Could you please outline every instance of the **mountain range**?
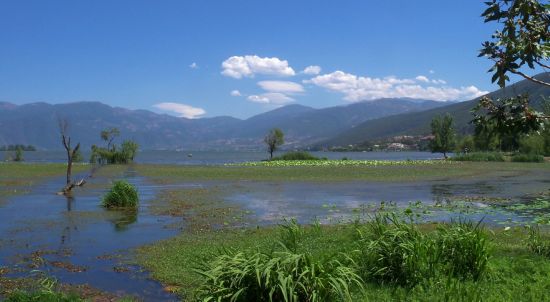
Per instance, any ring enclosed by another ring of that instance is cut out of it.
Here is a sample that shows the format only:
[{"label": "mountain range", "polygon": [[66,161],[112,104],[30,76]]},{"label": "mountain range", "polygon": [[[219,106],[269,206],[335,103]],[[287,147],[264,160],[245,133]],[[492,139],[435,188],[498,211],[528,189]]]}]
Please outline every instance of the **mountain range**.
[{"label": "mountain range", "polygon": [[[328,147],[333,146],[346,146],[350,145],[361,144],[367,141],[379,140],[389,137],[404,135],[424,135],[430,133],[430,125],[431,121],[435,116],[449,114],[453,117],[454,125],[457,133],[464,134],[473,132],[473,126],[470,122],[472,119],[471,109],[477,104],[479,98],[472,100],[448,105],[414,113],[405,113],[369,120],[336,135],[332,138],[318,144],[318,146]],[[540,110],[542,101],[544,97],[550,97],[550,88],[546,86],[535,83],[529,80],[523,80],[490,93],[487,96],[493,99],[504,98],[525,94],[529,95],[530,103],[535,109]],[[539,74],[534,77],[545,82],[550,82],[550,72]]]},{"label": "mountain range", "polygon": [[[399,135],[428,134],[431,119],[438,114],[452,113],[459,132],[467,132],[472,127],[467,123],[471,118],[469,111],[478,100],[457,103],[403,98],[394,98],[360,102],[348,105],[317,109],[296,104],[285,106],[244,120],[226,116],[208,118],[190,119],[155,113],[145,110],[132,110],[111,106],[97,102],[79,102],[63,104],[34,103],[22,105],[0,102],[0,145],[18,144],[33,145],[39,149],[56,150],[62,148],[59,137],[58,123],[59,119],[67,119],[70,125],[69,132],[74,141],[79,141],[85,149],[94,144],[101,144],[100,131],[106,128],[117,127],[121,133],[119,140],[128,139],[135,139],[142,149],[230,150],[245,150],[263,149],[263,136],[273,127],[280,127],[285,134],[285,148],[302,148],[312,146],[332,146],[354,144],[370,140]],[[527,81],[521,81],[491,94],[492,98],[529,93],[535,105],[539,103],[542,96],[550,96],[549,88]],[[537,76],[544,80],[550,81],[550,72]]]}]

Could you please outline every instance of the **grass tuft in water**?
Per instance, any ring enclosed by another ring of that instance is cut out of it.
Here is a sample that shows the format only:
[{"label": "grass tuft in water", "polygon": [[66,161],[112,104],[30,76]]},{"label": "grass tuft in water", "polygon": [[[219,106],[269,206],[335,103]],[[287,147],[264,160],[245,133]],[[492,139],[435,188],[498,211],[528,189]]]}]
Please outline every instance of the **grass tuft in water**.
[{"label": "grass tuft in water", "polygon": [[137,190],[134,186],[127,182],[122,180],[120,181],[115,181],[112,188],[106,194],[103,198],[102,205],[106,208],[136,208],[138,205],[138,195]]}]

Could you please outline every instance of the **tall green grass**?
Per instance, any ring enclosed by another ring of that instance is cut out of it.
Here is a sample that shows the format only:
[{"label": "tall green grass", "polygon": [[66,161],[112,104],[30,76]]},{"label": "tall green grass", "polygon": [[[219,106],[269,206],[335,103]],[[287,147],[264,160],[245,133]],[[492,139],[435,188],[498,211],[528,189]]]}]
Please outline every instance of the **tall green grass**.
[{"label": "tall green grass", "polygon": [[306,151],[291,151],[293,152],[288,152],[278,157],[275,157],[271,160],[287,160],[285,161],[292,160],[319,160],[319,158]]},{"label": "tall green grass", "polygon": [[298,252],[298,242],[303,234],[303,230],[294,220],[282,227],[282,231],[280,245],[282,250],[273,250],[269,252],[263,252],[251,250],[240,251],[225,249],[211,259],[203,260],[195,271],[203,277],[203,282],[198,291],[198,296],[207,301],[283,301],[287,302],[310,301],[352,301],[351,287],[362,287],[362,280],[356,272],[355,263],[352,258],[346,255],[333,255],[326,257],[314,257],[310,251],[306,250]]},{"label": "tall green grass", "polygon": [[436,243],[437,257],[439,262],[442,264],[444,272],[448,275],[452,275],[461,279],[469,279],[478,280],[484,275],[487,269],[489,258],[489,248],[487,242],[487,237],[482,227],[480,222],[476,224],[468,221],[461,221],[457,223],[446,224],[438,228]]},{"label": "tall green grass", "polygon": [[550,258],[550,240],[542,238],[540,233],[540,229],[537,227],[529,227],[529,235],[527,240],[527,244],[530,251],[536,254],[546,257]]},{"label": "tall green grass", "polygon": [[439,227],[437,232],[428,233],[420,232],[415,224],[411,222],[407,222],[393,214],[378,215],[364,227],[358,230],[361,255],[357,261],[360,269],[360,276],[369,281],[384,284],[393,284],[408,287],[412,287],[427,280],[441,276],[452,276],[464,279],[478,280],[486,274],[489,257],[489,250],[484,230],[479,223],[464,222],[452,223]]},{"label": "tall green grass", "polygon": [[544,158],[542,155],[534,154],[526,154],[518,153],[520,154],[515,154],[511,157],[511,161],[514,162],[535,162],[537,163],[544,162]]},{"label": "tall green grass", "polygon": [[506,161],[502,153],[496,152],[473,152],[471,153],[465,153],[457,154],[451,158],[451,160],[456,161],[467,161],[488,162],[502,162]]},{"label": "tall green grass", "polygon": [[120,181],[115,181],[111,189],[106,194],[103,198],[102,205],[106,208],[137,208],[138,204],[138,193],[136,188],[128,182],[122,180]]}]

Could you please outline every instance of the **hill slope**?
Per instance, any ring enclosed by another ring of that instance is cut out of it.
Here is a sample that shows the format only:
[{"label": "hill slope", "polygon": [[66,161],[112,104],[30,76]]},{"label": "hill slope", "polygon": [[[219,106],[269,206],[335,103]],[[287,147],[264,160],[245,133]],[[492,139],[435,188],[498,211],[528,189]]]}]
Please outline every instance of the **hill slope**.
[{"label": "hill slope", "polygon": [[[452,115],[457,133],[468,133],[473,130],[473,126],[469,123],[472,118],[470,111],[477,103],[479,99],[453,104],[420,112],[400,114],[367,121],[349,130],[343,132],[317,145],[322,146],[344,146],[361,143],[366,141],[379,139],[401,135],[422,135],[430,133],[430,124],[432,119],[436,116],[448,113]],[[503,89],[498,90],[487,95],[492,98],[500,98],[518,95],[519,94],[529,93],[531,102],[535,108],[539,107],[542,97],[546,96],[550,96],[550,88],[537,84],[527,80],[523,80]],[[538,74],[537,78],[550,82],[550,73]]]}]

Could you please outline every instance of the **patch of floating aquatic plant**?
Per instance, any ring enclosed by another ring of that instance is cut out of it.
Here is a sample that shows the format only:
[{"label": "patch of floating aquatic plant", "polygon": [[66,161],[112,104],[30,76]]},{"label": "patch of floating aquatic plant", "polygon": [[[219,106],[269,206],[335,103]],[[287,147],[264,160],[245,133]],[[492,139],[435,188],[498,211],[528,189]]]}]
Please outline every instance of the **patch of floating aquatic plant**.
[{"label": "patch of floating aquatic plant", "polygon": [[526,217],[532,217],[532,223],[550,225],[550,196],[542,196],[537,198],[536,198],[531,201],[523,203],[517,203],[505,206],[506,209],[512,211],[519,212],[521,216]]},{"label": "patch of floating aquatic plant", "polygon": [[234,164],[227,164],[227,166],[258,166],[277,167],[300,166],[332,166],[336,167],[341,166],[400,166],[423,165],[455,165],[460,163],[451,161],[433,160],[406,160],[396,161],[374,160],[295,160],[291,161],[279,160],[275,160],[269,161],[250,162]]}]

